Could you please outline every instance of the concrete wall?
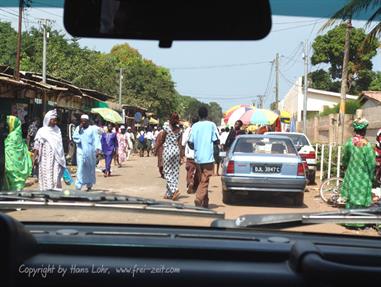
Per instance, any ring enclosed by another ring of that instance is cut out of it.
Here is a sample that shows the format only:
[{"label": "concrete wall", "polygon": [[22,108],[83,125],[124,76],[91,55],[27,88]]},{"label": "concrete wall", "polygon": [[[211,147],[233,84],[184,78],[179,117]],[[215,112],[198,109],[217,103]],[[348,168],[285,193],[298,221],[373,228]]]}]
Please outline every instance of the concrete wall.
[{"label": "concrete wall", "polygon": [[379,102],[372,99],[367,100],[364,104],[363,106],[362,104],[362,109],[366,109],[374,107],[381,106]]},{"label": "concrete wall", "polygon": [[[316,117],[307,121],[307,135],[311,142],[316,143],[336,143],[340,144],[341,140],[341,128],[339,124],[340,120],[339,114],[335,114],[327,116],[321,117]],[[370,142],[375,143],[375,137],[378,130],[381,129],[381,106],[376,106],[378,107],[374,107],[363,109],[363,115],[369,122],[367,137]],[[353,135],[352,122],[355,116],[351,115],[345,115],[344,124],[345,127],[344,132],[344,142],[350,138]],[[299,122],[297,126],[299,132],[302,132],[303,128],[302,122]]]},{"label": "concrete wall", "polygon": [[[341,142],[341,128],[339,125],[339,114],[334,114],[328,116],[316,117],[307,121],[307,135],[311,142],[316,143],[323,143],[327,144],[339,143]],[[345,127],[344,134],[344,139],[345,141],[352,136],[352,131],[351,124],[353,120],[353,115],[346,115],[344,122]],[[302,124],[300,124],[301,130],[302,132]]]}]

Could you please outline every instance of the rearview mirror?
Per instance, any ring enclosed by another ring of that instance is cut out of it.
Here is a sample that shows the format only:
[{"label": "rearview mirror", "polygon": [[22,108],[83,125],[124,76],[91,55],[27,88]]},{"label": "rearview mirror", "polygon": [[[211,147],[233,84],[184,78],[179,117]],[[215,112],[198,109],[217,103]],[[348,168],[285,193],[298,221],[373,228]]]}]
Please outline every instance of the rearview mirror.
[{"label": "rearview mirror", "polygon": [[169,47],[174,40],[256,40],[264,38],[271,30],[271,13],[269,0],[258,0],[254,1],[240,0],[231,1],[223,0],[191,0],[183,1],[161,0],[66,0],[64,8],[64,24],[67,31],[74,37],[91,37],[137,39],[159,40],[162,47]]}]

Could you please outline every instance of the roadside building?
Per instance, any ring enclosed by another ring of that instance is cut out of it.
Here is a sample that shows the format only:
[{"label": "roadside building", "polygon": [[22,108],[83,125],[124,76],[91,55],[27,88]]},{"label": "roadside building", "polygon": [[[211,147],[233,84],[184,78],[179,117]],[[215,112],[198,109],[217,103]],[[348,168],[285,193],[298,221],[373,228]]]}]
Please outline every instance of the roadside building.
[{"label": "roadside building", "polygon": [[44,112],[56,108],[60,118],[59,125],[61,129],[64,142],[65,149],[68,144],[65,144],[68,139],[67,127],[73,117],[79,118],[79,115],[83,113],[89,113],[93,107],[97,107],[99,103],[112,99],[109,95],[93,90],[78,87],[65,80],[47,76],[46,83],[42,83],[42,75],[37,73],[25,72],[20,72],[20,81],[14,78],[14,70],[7,66],[0,66],[0,113],[7,115],[11,114],[17,116],[24,123],[26,119],[32,120],[38,116],[42,122]]},{"label": "roadside building", "polygon": [[364,109],[376,107],[381,107],[381,91],[363,91],[361,95],[360,96],[359,100],[362,106],[362,109]]},{"label": "roadside building", "polygon": [[[317,115],[324,110],[325,107],[332,107],[340,103],[341,96],[340,93],[310,88],[308,88],[307,95],[307,117],[309,118],[315,115]],[[304,96],[302,82],[302,78],[299,78],[289,90],[285,97],[280,101],[280,110],[283,110],[289,112],[291,116],[295,117],[297,122],[301,122],[303,119],[303,106]],[[357,96],[347,94],[347,99],[357,100],[358,96]]]}]

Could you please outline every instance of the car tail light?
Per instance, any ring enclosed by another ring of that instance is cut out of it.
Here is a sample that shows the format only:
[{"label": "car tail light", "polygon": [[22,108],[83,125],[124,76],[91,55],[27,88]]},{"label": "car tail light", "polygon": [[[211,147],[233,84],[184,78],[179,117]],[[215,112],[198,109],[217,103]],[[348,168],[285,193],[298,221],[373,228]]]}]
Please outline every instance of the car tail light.
[{"label": "car tail light", "polygon": [[305,167],[304,163],[298,163],[297,174],[297,176],[305,176]]},{"label": "car tail light", "polygon": [[300,156],[304,159],[314,159],[316,158],[316,154],[315,151],[311,151],[308,153],[304,154],[300,154]]},{"label": "car tail light", "polygon": [[227,167],[226,173],[229,174],[234,174],[234,161],[229,161]]}]

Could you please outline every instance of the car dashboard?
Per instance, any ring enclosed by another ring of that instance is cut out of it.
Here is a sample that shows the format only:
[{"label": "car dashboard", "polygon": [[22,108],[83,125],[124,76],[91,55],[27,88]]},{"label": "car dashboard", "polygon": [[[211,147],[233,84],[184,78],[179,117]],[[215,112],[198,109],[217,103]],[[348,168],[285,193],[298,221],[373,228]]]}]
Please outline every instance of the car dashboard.
[{"label": "car dashboard", "polygon": [[344,285],[347,280],[361,280],[362,286],[375,283],[381,273],[381,245],[379,239],[297,233],[266,230],[236,230],[182,227],[54,223],[28,223],[22,224],[5,215],[0,215],[1,249],[0,267],[2,286],[105,286],[144,286],[148,285],[183,286],[332,286]]}]

